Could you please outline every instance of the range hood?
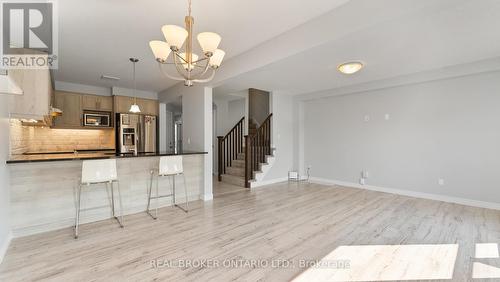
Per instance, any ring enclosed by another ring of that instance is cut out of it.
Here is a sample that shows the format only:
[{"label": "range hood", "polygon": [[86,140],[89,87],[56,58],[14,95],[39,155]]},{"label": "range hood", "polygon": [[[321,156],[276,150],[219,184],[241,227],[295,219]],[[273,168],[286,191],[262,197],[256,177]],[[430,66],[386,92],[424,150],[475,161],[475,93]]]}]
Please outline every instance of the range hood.
[{"label": "range hood", "polygon": [[23,95],[23,91],[19,85],[8,75],[8,71],[6,70],[1,70],[0,73],[0,95]]}]

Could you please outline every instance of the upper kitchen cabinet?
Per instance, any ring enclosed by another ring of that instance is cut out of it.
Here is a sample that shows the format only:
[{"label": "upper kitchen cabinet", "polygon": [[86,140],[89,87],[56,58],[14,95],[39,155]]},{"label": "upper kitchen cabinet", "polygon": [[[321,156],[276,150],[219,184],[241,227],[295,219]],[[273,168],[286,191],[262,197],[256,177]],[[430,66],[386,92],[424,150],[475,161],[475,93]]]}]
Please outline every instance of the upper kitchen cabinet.
[{"label": "upper kitchen cabinet", "polygon": [[137,102],[143,114],[146,114],[158,116],[159,112],[159,106],[158,101],[154,100],[144,99],[138,99],[138,101]]},{"label": "upper kitchen cabinet", "polygon": [[77,128],[82,127],[82,113],[81,109],[82,103],[82,95],[75,93],[66,92],[60,91],[55,91],[54,100],[54,106],[62,110],[63,112],[62,116],[56,117],[54,121],[54,128]]},{"label": "upper kitchen cabinet", "polygon": [[141,114],[152,115],[157,116],[159,112],[159,108],[158,101],[148,99],[136,98],[125,96],[114,96],[114,105],[116,113],[128,113],[132,104],[137,103],[141,110]]},{"label": "upper kitchen cabinet", "polygon": [[113,98],[109,96],[86,95],[85,95],[83,95],[82,98],[82,110],[97,111],[112,112],[113,110]]},{"label": "upper kitchen cabinet", "polygon": [[8,71],[9,78],[16,83],[23,92],[23,94],[10,97],[9,104],[9,110],[11,117],[16,118],[42,120],[46,118],[49,115],[52,90],[51,76],[48,68],[42,69],[13,69]]}]

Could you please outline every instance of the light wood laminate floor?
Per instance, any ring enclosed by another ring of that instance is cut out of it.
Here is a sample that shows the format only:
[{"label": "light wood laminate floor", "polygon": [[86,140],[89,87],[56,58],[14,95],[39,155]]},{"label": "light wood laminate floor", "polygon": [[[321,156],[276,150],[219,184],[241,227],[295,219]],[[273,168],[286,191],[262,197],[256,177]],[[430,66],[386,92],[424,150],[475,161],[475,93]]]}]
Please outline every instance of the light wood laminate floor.
[{"label": "light wood laminate floor", "polygon": [[[14,239],[0,268],[0,281],[232,281],[290,281],[306,270],[297,263],[302,260],[319,260],[341,246],[366,245],[408,245],[457,244],[458,248],[453,271],[453,281],[472,281],[472,268],[474,263],[495,267],[500,267],[500,259],[489,258],[475,259],[475,249],[477,243],[498,243],[500,239],[500,212],[491,210],[349,188],[311,184],[283,183],[255,189],[220,194],[211,202],[191,202],[189,215],[175,208],[160,209],[160,220],[154,221],[144,213],[125,217],[125,228],[120,230],[112,219],[81,226],[80,239],[74,241],[71,228],[18,239]],[[198,261],[207,258],[206,265],[192,267],[167,265],[158,262],[177,263],[193,259]],[[264,261],[276,263],[286,261],[295,264],[278,267],[266,266]],[[246,260],[257,260],[260,265],[248,265]],[[223,265],[228,260],[239,267],[227,267]],[[222,265],[213,267],[218,262]]]}]

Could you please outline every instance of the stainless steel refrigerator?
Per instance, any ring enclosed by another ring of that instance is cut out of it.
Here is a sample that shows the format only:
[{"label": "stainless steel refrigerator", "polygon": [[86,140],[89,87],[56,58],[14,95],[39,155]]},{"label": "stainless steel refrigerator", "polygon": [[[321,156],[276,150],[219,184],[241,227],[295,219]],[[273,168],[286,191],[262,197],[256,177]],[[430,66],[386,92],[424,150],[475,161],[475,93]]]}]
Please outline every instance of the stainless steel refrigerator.
[{"label": "stainless steel refrigerator", "polygon": [[116,129],[116,145],[118,153],[156,153],[158,150],[158,120],[156,116],[135,114],[117,114],[116,119],[117,126]]}]

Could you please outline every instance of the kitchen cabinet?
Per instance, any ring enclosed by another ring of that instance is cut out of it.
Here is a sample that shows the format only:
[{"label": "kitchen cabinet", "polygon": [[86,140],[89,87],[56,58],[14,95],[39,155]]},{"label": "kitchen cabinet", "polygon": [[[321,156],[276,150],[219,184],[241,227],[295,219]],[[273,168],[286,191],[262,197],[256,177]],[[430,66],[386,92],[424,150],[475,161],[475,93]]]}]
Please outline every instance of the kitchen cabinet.
[{"label": "kitchen cabinet", "polygon": [[123,96],[113,96],[114,100],[115,112],[118,113],[128,113],[131,105],[134,104],[135,99],[131,97]]},{"label": "kitchen cabinet", "polygon": [[81,106],[82,102],[82,95],[75,93],[66,92],[60,91],[55,91],[54,96],[54,106],[62,110],[63,111],[63,115],[55,118],[54,123],[54,128],[77,128],[82,127],[82,110]]},{"label": "kitchen cabinet", "polygon": [[158,102],[154,100],[144,99],[138,99],[138,104],[143,114],[146,114],[158,116],[159,108]]},{"label": "kitchen cabinet", "polygon": [[21,118],[43,120],[49,113],[52,88],[50,72],[47,68],[45,69],[16,69],[8,70],[8,75],[16,85],[23,90],[23,95],[17,95],[10,97],[9,104],[9,112],[12,118]]},{"label": "kitchen cabinet", "polygon": [[82,98],[82,110],[99,111],[112,112],[113,110],[113,99],[114,98],[105,96],[89,95],[83,95]]},{"label": "kitchen cabinet", "polygon": [[159,111],[158,101],[149,99],[136,98],[124,96],[114,96],[114,105],[116,113],[128,113],[131,106],[136,102],[141,110],[141,114],[153,115],[157,116]]}]

